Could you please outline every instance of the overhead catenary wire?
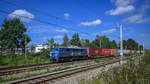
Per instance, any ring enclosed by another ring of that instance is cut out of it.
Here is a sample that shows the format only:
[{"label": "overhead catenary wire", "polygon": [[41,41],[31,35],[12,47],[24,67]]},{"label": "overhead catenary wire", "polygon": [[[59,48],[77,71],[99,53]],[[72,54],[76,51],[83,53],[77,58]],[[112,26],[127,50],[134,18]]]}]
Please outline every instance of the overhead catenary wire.
[{"label": "overhead catenary wire", "polygon": [[2,0],[3,2],[14,6],[20,7],[24,9],[33,11],[38,12],[38,13],[43,15],[46,16],[53,18],[57,20],[59,20],[71,23],[72,24],[77,24],[79,23],[71,20],[68,20],[67,18],[67,20],[63,18],[61,18],[57,16],[51,14],[37,9],[28,8],[18,4],[14,3],[10,1]]},{"label": "overhead catenary wire", "polygon": [[[28,19],[36,21],[40,23],[47,24],[52,26],[64,28],[69,30],[77,32],[75,31],[77,31],[84,34],[88,35],[92,35],[89,33],[80,31],[70,28],[60,25],[53,23],[45,21],[38,19],[33,19],[29,17],[19,15],[15,14],[12,14],[16,16],[17,16]],[[1,13],[10,14],[9,12],[2,10],[0,10]]]},{"label": "overhead catenary wire", "polygon": [[[4,0],[2,0],[3,2],[17,7],[21,7],[27,10],[29,10],[37,12],[40,14],[50,17],[54,18],[54,19],[68,22],[72,24],[79,24],[77,22],[69,20],[64,19],[51,14],[37,9],[28,8],[18,4],[14,3],[10,1]],[[39,19],[33,19],[28,17],[20,16],[21,17],[22,17],[34,20],[38,22],[51,25],[57,27],[59,27],[71,30],[71,31],[75,31],[76,32],[77,31],[81,33],[85,34],[89,36],[89,35],[92,36],[94,36],[92,34],[85,32],[80,31],[73,29],[60,25],[53,23],[45,21],[43,21]],[[86,26],[81,26],[84,27]],[[4,11],[3,10],[3,12],[4,12]],[[6,14],[6,11],[5,12]],[[8,12],[7,13],[8,15]],[[18,16],[18,15],[17,14],[17,16]],[[100,33],[99,32],[99,34],[100,34]]]},{"label": "overhead catenary wire", "polygon": [[[54,18],[54,19],[68,22],[71,24],[73,24],[77,25],[79,23],[74,21],[64,19],[56,16],[43,11],[36,9],[28,8],[18,4],[5,0],[2,0],[3,2],[14,6],[24,8],[24,9],[34,11],[39,13],[37,14],[42,14],[42,15]],[[61,25],[55,24],[48,22],[37,19],[35,21],[42,23],[47,24],[54,26],[59,27],[73,31],[77,32],[78,31],[78,33],[82,33],[87,35],[87,36],[91,35],[89,36],[94,36],[92,34],[85,32],[79,31],[74,29],[68,28]],[[28,18],[28,17],[21,16],[21,17]],[[88,27],[85,26],[81,26],[86,28]],[[29,19],[31,19],[30,17]],[[7,13],[8,15],[8,12]],[[33,20],[34,20],[34,19],[33,18]]]}]

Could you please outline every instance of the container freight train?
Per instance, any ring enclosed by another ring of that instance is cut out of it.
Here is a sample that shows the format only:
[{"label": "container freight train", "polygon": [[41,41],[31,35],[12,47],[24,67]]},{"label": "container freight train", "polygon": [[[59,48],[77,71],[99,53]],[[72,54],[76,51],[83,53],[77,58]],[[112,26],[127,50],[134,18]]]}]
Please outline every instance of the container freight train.
[{"label": "container freight train", "polygon": [[[95,58],[102,57],[111,56],[115,56],[120,55],[120,50],[118,49],[114,49],[98,48],[51,48],[50,55],[50,59],[54,61],[61,61],[70,60],[68,61],[83,59]],[[123,50],[123,53],[127,55],[132,54],[142,54],[142,53],[141,51],[131,50]]]}]

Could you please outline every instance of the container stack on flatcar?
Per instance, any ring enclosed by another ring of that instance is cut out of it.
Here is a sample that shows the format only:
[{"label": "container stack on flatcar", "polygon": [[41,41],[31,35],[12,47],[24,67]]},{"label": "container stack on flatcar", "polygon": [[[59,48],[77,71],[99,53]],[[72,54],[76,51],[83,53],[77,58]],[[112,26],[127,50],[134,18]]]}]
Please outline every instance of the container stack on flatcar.
[{"label": "container stack on flatcar", "polygon": [[88,57],[91,58],[95,58],[96,56],[100,56],[101,54],[101,48],[87,48]]},{"label": "container stack on flatcar", "polygon": [[110,56],[111,54],[111,49],[102,48],[102,52],[101,50],[102,54],[100,55],[105,56]]},{"label": "container stack on flatcar", "polygon": [[131,54],[136,54],[136,50],[131,50]]},{"label": "container stack on flatcar", "polygon": [[111,49],[111,54],[112,56],[116,56],[119,55],[118,50],[119,49]]},{"label": "container stack on flatcar", "polygon": [[87,48],[88,56],[90,58],[95,58],[100,57],[109,56],[114,54],[115,56],[118,52],[117,49],[112,49],[98,48]]}]

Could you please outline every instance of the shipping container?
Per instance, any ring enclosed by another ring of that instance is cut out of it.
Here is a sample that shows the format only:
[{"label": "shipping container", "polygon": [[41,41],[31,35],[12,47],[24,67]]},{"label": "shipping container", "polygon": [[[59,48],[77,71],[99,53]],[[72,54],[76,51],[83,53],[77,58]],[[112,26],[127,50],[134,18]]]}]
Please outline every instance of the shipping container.
[{"label": "shipping container", "polygon": [[130,50],[127,50],[127,54],[130,54]]},{"label": "shipping container", "polygon": [[141,52],[138,50],[136,50],[136,54],[139,54]]},{"label": "shipping container", "polygon": [[131,50],[132,55],[133,54],[136,54],[136,50]]},{"label": "shipping container", "polygon": [[119,48],[118,51],[119,55],[121,55],[121,50]]},{"label": "shipping container", "polygon": [[125,54],[128,54],[127,50],[123,50],[124,55]]},{"label": "shipping container", "polygon": [[108,56],[111,55],[111,49],[108,49],[102,48],[101,54],[104,56]]},{"label": "shipping container", "polygon": [[101,48],[87,48],[88,56],[89,57],[100,56],[101,54]]},{"label": "shipping container", "polygon": [[[123,54],[126,55],[130,54],[130,50],[123,50]],[[121,55],[121,50],[119,48],[118,51],[119,55]]]},{"label": "shipping container", "polygon": [[129,50],[129,54],[132,54],[132,50]]},{"label": "shipping container", "polygon": [[111,55],[118,55],[118,49],[111,49]]},{"label": "shipping container", "polygon": [[[111,54],[111,49],[99,48],[87,48],[88,56],[89,57],[94,58],[104,56],[110,56]],[[114,49],[114,53],[117,53],[116,49],[115,51]]]},{"label": "shipping container", "polygon": [[143,54],[143,51],[141,49],[140,54]]}]

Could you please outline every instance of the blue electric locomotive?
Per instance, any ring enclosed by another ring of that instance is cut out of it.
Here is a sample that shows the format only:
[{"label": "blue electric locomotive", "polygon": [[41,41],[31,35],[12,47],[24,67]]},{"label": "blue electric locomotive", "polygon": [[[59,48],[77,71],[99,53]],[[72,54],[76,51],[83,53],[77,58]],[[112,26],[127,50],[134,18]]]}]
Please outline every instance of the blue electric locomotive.
[{"label": "blue electric locomotive", "polygon": [[58,61],[71,60],[69,61],[80,59],[87,59],[88,58],[87,51],[85,48],[51,48],[50,53],[50,59],[54,61]]}]

